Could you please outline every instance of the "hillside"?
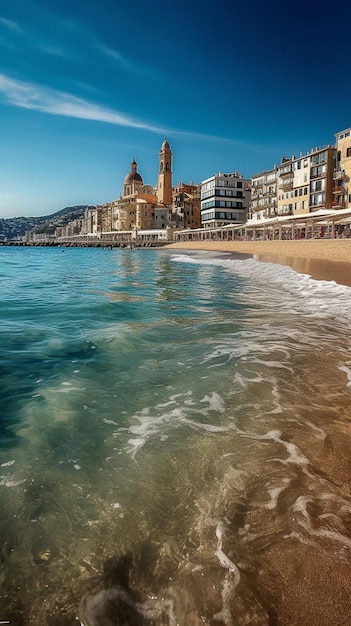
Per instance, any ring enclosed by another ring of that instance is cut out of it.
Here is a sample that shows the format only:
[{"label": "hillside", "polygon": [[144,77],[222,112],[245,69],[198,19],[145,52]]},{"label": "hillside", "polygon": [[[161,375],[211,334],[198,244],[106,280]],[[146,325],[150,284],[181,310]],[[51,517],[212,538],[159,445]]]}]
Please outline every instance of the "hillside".
[{"label": "hillside", "polygon": [[38,233],[44,233],[53,234],[56,227],[64,225],[73,220],[82,218],[89,205],[79,205],[64,208],[52,214],[36,217],[22,217],[0,218],[0,240],[5,240],[16,239],[24,236],[25,232],[33,230]]}]

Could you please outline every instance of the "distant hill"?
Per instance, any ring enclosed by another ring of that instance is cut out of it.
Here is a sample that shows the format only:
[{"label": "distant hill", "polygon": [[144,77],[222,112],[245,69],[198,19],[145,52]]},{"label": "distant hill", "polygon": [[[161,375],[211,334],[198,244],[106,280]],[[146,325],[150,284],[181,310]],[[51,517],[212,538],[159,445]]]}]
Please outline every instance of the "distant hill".
[{"label": "distant hill", "polygon": [[69,222],[76,219],[80,219],[84,214],[89,205],[79,205],[64,208],[52,214],[36,217],[22,217],[0,218],[0,240],[8,240],[23,237],[26,231],[34,231],[38,233],[44,233],[53,234],[56,227],[65,225]]}]

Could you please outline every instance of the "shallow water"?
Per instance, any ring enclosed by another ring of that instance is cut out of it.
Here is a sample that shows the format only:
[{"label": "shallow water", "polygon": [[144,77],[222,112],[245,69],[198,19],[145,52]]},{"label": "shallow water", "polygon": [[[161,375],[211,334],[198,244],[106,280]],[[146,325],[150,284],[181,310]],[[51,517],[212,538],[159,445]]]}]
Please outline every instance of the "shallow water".
[{"label": "shallow water", "polygon": [[20,625],[53,625],[83,624],[182,625],[234,625],[335,626],[350,623],[351,539],[350,457],[351,329],[350,288],[296,274],[290,268],[228,255],[150,250],[6,248],[0,250],[1,326],[1,425],[0,478],[1,520],[0,620]]}]

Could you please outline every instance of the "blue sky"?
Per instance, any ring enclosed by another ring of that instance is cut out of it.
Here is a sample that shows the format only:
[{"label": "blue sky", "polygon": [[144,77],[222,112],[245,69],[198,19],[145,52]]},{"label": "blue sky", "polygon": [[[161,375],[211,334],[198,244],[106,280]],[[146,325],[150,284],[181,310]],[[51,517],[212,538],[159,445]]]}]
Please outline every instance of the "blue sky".
[{"label": "blue sky", "polygon": [[334,143],[336,132],[351,126],[351,96],[349,38],[345,29],[350,20],[351,8],[344,4],[337,16],[322,3],[238,2],[232,0],[197,3],[193,0],[118,3],[111,0],[47,0],[43,2],[0,0],[0,217],[49,214],[67,205],[104,203],[119,197],[131,160],[135,155],[144,183],[156,185],[158,155],[163,139],[167,137],[173,151],[173,182],[198,182],[218,172],[238,171],[249,177],[280,162],[281,156],[306,152],[315,147]]}]

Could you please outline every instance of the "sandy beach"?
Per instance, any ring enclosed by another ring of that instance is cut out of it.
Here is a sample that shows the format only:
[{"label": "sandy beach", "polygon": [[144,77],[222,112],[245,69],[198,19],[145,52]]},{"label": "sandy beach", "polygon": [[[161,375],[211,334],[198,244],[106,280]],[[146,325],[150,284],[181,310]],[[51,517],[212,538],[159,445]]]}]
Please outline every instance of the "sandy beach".
[{"label": "sandy beach", "polygon": [[176,249],[189,250],[202,250],[243,253],[253,255],[255,259],[263,261],[288,265],[296,271],[309,275],[318,280],[331,280],[344,285],[351,286],[351,239],[324,239],[311,240],[257,241],[211,241],[177,242],[165,247]]}]

